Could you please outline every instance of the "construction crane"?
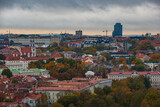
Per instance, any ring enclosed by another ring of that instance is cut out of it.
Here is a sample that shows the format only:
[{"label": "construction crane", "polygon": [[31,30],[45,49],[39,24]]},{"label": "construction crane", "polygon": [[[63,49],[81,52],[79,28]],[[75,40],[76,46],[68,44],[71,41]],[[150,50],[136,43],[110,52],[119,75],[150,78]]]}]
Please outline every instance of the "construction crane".
[{"label": "construction crane", "polygon": [[106,30],[102,32],[106,32],[106,36],[107,36],[108,30]]}]

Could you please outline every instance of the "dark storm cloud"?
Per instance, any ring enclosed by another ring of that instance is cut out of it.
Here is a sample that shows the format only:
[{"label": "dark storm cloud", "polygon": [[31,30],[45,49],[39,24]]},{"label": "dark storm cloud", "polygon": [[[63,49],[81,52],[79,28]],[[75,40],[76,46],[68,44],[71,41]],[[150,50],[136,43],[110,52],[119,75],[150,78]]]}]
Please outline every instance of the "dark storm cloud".
[{"label": "dark storm cloud", "polygon": [[113,26],[116,22],[120,22],[125,25],[125,29],[134,31],[135,30],[150,30],[148,31],[156,30],[156,31],[160,30],[160,18],[159,20],[160,14],[160,0],[0,0],[0,29],[6,28],[23,29],[52,29],[57,30],[66,29],[73,30],[77,29],[96,30],[101,30],[107,27],[108,30],[113,30]]},{"label": "dark storm cloud", "polygon": [[92,5],[93,6],[100,8],[103,8],[110,5],[128,6],[133,6],[140,5],[147,2],[157,4],[155,5],[160,5],[160,0],[0,0],[0,7],[1,9],[6,8],[13,8],[14,6],[18,6],[24,9],[31,9],[35,6],[41,6],[47,8],[62,8],[60,9],[69,8],[76,9],[80,9],[84,10],[83,9],[87,10],[88,9],[90,10]]}]

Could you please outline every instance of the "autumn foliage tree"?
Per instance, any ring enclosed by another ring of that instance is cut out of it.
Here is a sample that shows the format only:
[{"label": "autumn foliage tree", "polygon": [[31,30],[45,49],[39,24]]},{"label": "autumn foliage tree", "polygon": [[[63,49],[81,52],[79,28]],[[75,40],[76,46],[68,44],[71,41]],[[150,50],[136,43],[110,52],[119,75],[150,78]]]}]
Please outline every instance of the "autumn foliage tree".
[{"label": "autumn foliage tree", "polygon": [[50,71],[51,76],[58,79],[59,80],[70,80],[74,77],[84,77],[86,72],[85,65],[84,63],[80,61],[76,61],[72,59],[62,58],[61,59],[57,59],[56,62],[52,61],[47,64],[45,64],[45,68]]},{"label": "autumn foliage tree", "polygon": [[139,43],[136,48],[138,50],[154,50],[154,48],[155,50],[154,45],[152,45],[149,41],[146,41]]},{"label": "autumn foliage tree", "polygon": [[121,57],[118,59],[118,63],[121,64],[126,64],[126,59],[124,57]]},{"label": "autumn foliage tree", "polygon": [[[113,81],[112,86],[110,87],[106,86],[102,89],[100,88],[96,88],[94,89],[94,93],[90,93],[88,90],[78,93],[74,93],[70,95],[66,95],[60,98],[56,104],[54,103],[52,103],[56,105],[59,107],[59,106],[70,107],[112,107],[154,107],[159,107],[160,95],[160,91],[151,87],[150,84],[149,78],[148,77],[140,76],[138,77],[132,78],[128,78],[124,80],[119,80]],[[148,84],[150,85],[146,85],[146,83]]]}]

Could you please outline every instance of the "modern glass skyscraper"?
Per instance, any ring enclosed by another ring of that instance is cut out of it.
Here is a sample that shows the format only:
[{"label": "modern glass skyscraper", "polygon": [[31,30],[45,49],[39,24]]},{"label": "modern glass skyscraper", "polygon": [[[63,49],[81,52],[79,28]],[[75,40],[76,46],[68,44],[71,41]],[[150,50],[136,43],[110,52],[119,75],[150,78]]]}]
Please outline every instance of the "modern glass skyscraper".
[{"label": "modern glass skyscraper", "polygon": [[114,26],[114,30],[112,34],[113,37],[120,36],[122,36],[123,26],[122,27],[121,23],[116,23]]}]

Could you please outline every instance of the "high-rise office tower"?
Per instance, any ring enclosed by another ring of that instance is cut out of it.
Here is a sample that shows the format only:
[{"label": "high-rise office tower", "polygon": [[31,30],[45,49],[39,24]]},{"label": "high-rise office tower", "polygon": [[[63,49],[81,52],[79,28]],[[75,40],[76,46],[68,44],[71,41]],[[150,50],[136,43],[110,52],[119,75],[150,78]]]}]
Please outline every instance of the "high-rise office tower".
[{"label": "high-rise office tower", "polygon": [[120,36],[122,36],[123,25],[122,27],[121,23],[116,23],[114,26],[114,30],[112,34],[113,37]]},{"label": "high-rise office tower", "polygon": [[76,34],[76,36],[81,37],[82,35],[82,30],[79,30],[75,32]]}]

